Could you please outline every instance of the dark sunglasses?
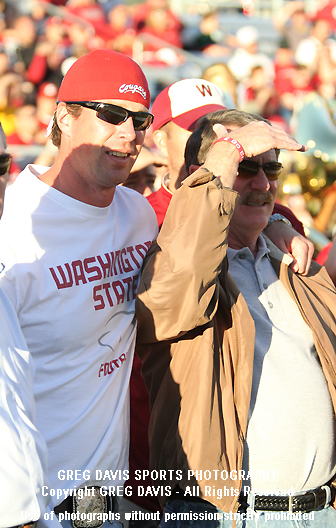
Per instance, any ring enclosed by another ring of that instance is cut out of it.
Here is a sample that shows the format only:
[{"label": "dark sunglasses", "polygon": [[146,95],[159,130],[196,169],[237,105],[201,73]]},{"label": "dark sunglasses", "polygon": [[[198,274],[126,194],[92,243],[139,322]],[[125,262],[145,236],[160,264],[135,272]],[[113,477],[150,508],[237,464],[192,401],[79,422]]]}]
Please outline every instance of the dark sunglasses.
[{"label": "dark sunglasses", "polygon": [[238,170],[238,176],[245,178],[249,178],[255,176],[258,172],[261,167],[269,180],[272,181],[277,180],[283,167],[280,162],[271,162],[263,164],[259,164],[253,161],[246,159],[239,163]]},{"label": "dark sunglasses", "polygon": [[12,157],[11,155],[7,153],[2,153],[4,154],[0,154],[0,174],[1,176],[5,174],[9,171],[11,165]]},{"label": "dark sunglasses", "polygon": [[65,101],[66,104],[76,104],[96,111],[99,118],[113,125],[119,125],[124,122],[130,117],[132,118],[133,122],[134,130],[145,130],[152,124],[154,117],[151,113],[139,111],[140,112],[134,112],[119,106],[107,103],[84,101]]}]

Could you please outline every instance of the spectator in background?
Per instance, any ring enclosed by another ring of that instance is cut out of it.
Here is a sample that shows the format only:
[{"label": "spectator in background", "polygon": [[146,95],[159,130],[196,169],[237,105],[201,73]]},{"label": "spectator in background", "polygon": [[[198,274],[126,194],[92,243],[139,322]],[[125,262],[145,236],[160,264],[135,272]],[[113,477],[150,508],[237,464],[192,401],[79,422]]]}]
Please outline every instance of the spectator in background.
[{"label": "spectator in background", "polygon": [[154,122],[152,126],[153,140],[158,150],[168,159],[168,171],[163,177],[160,189],[148,198],[156,213],[159,226],[161,226],[173,193],[181,186],[181,182],[187,177],[184,161],[184,151],[186,142],[198,119],[211,111],[225,107],[227,103],[224,94],[216,84],[200,79],[186,79],[172,84],[160,92],[153,103],[152,110],[154,117]]},{"label": "spectator in background", "polygon": [[301,101],[303,96],[317,89],[318,83],[316,76],[312,75],[311,70],[305,65],[295,64],[292,69],[288,68],[285,73],[283,70],[281,74],[275,78],[275,85],[279,98],[280,112],[289,125],[296,104]]},{"label": "spectator in background", "polygon": [[9,71],[0,77],[0,118],[5,134],[9,136],[11,134],[15,132],[15,124],[14,111],[23,104],[27,97],[30,97],[35,87],[30,83],[26,82],[22,75]]},{"label": "spectator in background", "polygon": [[226,64],[222,62],[218,62],[213,64],[212,64],[205,69],[202,74],[202,79],[209,81],[217,85],[223,92],[227,101],[229,109],[237,106],[237,83],[235,79],[230,70]]},{"label": "spectator in background", "polygon": [[278,47],[275,52],[273,60],[274,71],[275,75],[274,78],[274,83],[277,88],[278,83],[281,86],[282,81],[285,81],[291,77],[292,73],[295,68],[296,64],[294,57],[294,53],[289,46],[285,39],[281,39]]},{"label": "spectator in background", "polygon": [[46,142],[45,133],[52,117],[56,107],[58,87],[55,83],[46,82],[39,85],[36,97],[36,102],[37,118],[39,122],[40,131],[43,135],[44,139],[43,140],[40,133],[38,143],[42,144]]},{"label": "spectator in background", "polygon": [[69,39],[69,43],[68,52],[69,56],[76,58],[80,58],[89,52],[91,48],[91,44],[94,39],[94,37],[91,29],[84,25],[80,23],[72,22],[67,23],[67,32]]},{"label": "spectator in background", "polygon": [[228,67],[238,82],[244,81],[250,77],[252,69],[256,66],[263,66],[265,70],[267,81],[274,79],[274,69],[272,59],[265,54],[259,51],[259,38],[260,38],[258,30],[253,25],[247,25],[238,29],[235,36],[236,48],[227,62]]},{"label": "spectator in background", "polygon": [[180,26],[175,24],[168,7],[157,7],[153,6],[148,12],[147,16],[144,18],[143,23],[137,33],[137,37],[141,40],[143,47],[143,59],[145,63],[165,63],[171,65],[178,65],[182,60],[182,56],[175,50],[168,47],[172,47],[182,49],[182,41],[181,37]]},{"label": "spectator in background", "polygon": [[204,14],[201,19],[199,25],[199,29],[195,36],[189,41],[184,43],[184,50],[200,51],[208,55],[215,56],[219,55],[224,56],[228,56],[231,52],[231,48],[225,43],[225,35],[220,26],[220,20],[218,10],[213,10]]},{"label": "spectator in background", "polygon": [[31,17],[26,15],[24,16],[17,16],[13,22],[13,26],[3,31],[3,42],[6,52],[10,58],[12,70],[24,75],[29,66],[35,51],[38,39],[37,30],[35,23]]},{"label": "spectator in background", "polygon": [[277,10],[272,20],[274,25],[282,35],[292,52],[295,52],[299,43],[310,36],[311,26],[311,22],[305,10],[305,2],[293,0],[284,4],[284,6]]},{"label": "spectator in background", "polygon": [[39,39],[36,46],[35,51],[30,64],[27,70],[26,78],[37,86],[42,83],[48,82],[53,83],[59,86],[63,77],[61,70],[61,65],[67,55],[67,49],[69,45],[69,41],[66,32],[66,25],[60,17],[54,16],[47,18],[45,22],[45,32]]},{"label": "spectator in background", "polygon": [[267,77],[264,67],[260,65],[252,67],[251,74],[248,79],[241,83],[241,97],[240,108],[246,112],[258,114],[268,119],[279,112],[279,99],[274,82]]},{"label": "spectator in background", "polygon": [[136,33],[130,7],[124,4],[117,4],[110,9],[107,14],[108,22],[108,27],[106,39],[106,46],[117,51],[132,57],[133,51],[133,46],[135,41]]},{"label": "spectator in background", "polygon": [[325,68],[331,67],[335,69],[336,61],[336,41],[331,39],[332,31],[332,27],[330,21],[318,18],[313,20],[310,36],[305,39],[301,40],[296,49],[295,55],[295,59],[298,64],[307,66],[313,75],[317,73],[321,65],[319,64],[322,57],[327,61]]},{"label": "spectator in background", "polygon": [[166,170],[167,166],[167,159],[154,148],[150,148],[145,145],[143,145],[142,149],[135,163],[132,168],[129,176],[123,185],[135,190],[144,196],[147,197],[159,187],[161,180],[162,172]]},{"label": "spectator in background", "polygon": [[41,129],[37,115],[37,108],[35,103],[29,97],[26,102],[14,109],[14,116],[15,130],[7,139],[10,151],[12,151],[13,159],[13,167],[15,171],[10,173],[10,182],[12,183],[18,175],[17,166],[19,167],[20,171],[29,163],[34,163],[39,153],[39,146],[46,144],[47,139]]},{"label": "spectator in background", "polygon": [[101,4],[95,0],[68,0],[64,9],[65,14],[75,15],[74,16],[86,22],[93,27],[98,37],[101,29],[104,30],[106,23],[106,15],[104,10]]},{"label": "spectator in background", "polygon": [[38,122],[36,105],[30,102],[27,102],[22,105],[17,107],[14,111],[15,125],[15,132],[7,137],[7,141],[9,145],[23,145],[27,146],[32,145],[36,145],[36,136],[39,130],[39,122]]},{"label": "spectator in background", "polygon": [[174,14],[170,8],[168,0],[145,0],[144,2],[137,4],[133,7],[133,14],[135,26],[137,31],[140,31],[144,26],[147,18],[150,12],[154,9],[162,9],[166,12],[166,16],[169,22],[169,26],[175,33],[180,34],[182,29],[182,24],[178,16]]}]

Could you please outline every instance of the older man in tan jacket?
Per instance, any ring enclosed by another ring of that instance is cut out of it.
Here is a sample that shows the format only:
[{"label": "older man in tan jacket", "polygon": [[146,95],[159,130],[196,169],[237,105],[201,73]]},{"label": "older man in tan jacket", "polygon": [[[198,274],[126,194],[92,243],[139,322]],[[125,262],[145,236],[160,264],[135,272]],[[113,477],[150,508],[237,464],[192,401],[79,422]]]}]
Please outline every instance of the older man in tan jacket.
[{"label": "older man in tan jacket", "polygon": [[333,481],[336,469],[335,434],[336,383],[336,291],[326,271],[313,262],[307,276],[297,275],[289,269],[290,259],[261,235],[272,213],[281,165],[278,160],[279,149],[306,150],[284,132],[258,117],[235,110],[225,110],[211,114],[199,125],[187,143],[186,160],[192,173],[174,195],[156,245],[151,248],[144,269],[137,300],[138,332],[138,352],[144,361],[143,372],[150,395],[152,410],[150,429],[151,468],[156,485],[162,484],[161,502],[165,505],[161,527],[204,528],[227,528],[234,522],[240,527],[264,526],[279,528],[287,520],[286,527],[295,528],[299,520],[305,520],[305,527],[330,527],[336,523],[336,514],[331,505],[334,499]]}]

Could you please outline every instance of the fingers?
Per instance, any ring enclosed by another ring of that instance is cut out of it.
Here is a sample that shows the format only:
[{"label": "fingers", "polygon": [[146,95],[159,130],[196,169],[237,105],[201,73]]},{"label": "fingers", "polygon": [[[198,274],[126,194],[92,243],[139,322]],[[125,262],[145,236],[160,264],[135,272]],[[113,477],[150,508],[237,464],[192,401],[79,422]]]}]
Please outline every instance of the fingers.
[{"label": "fingers", "polygon": [[221,137],[228,135],[228,132],[225,126],[217,123],[213,125],[213,129],[216,134],[218,138]]},{"label": "fingers", "polygon": [[289,267],[295,272],[306,276],[309,270],[314,251],[314,244],[298,233],[291,227],[280,221],[276,222],[272,222],[265,230],[265,233],[280,250],[289,255],[295,260]]},{"label": "fingers", "polygon": [[300,235],[295,236],[293,239],[291,245],[291,254],[295,261],[290,267],[294,272],[307,276],[314,253],[314,246],[312,242]]},{"label": "fingers", "polygon": [[284,130],[261,121],[255,121],[241,128],[233,130],[230,135],[239,141],[244,150],[246,157],[250,157],[255,156],[267,151],[275,148],[293,151],[301,151],[303,152],[307,150],[307,146],[300,144],[293,138],[287,134]]}]

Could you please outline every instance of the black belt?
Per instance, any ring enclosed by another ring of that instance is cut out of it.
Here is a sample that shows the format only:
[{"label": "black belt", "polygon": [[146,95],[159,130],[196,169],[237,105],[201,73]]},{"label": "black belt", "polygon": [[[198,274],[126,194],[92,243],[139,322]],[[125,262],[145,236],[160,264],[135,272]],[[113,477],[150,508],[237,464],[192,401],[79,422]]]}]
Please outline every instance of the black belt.
[{"label": "black belt", "polygon": [[301,512],[310,512],[322,507],[329,505],[335,499],[335,488],[326,485],[304,493],[295,495],[279,496],[269,495],[265,496],[250,494],[246,496],[241,494],[238,501],[243,509],[248,507],[252,510],[278,511]]},{"label": "black belt", "polygon": [[[251,493],[247,496],[240,494],[239,498],[240,510],[245,510],[249,508],[253,510],[278,511],[300,512],[305,513],[313,511],[319,508],[333,503],[335,499],[336,488],[325,485],[305,493],[287,496],[279,496],[269,495],[267,496],[255,495]],[[182,489],[177,486],[172,493],[171,498],[191,502],[203,503],[210,506],[213,504],[197,496],[191,496],[185,497]]]}]

